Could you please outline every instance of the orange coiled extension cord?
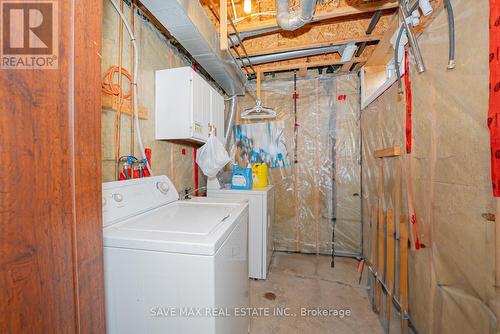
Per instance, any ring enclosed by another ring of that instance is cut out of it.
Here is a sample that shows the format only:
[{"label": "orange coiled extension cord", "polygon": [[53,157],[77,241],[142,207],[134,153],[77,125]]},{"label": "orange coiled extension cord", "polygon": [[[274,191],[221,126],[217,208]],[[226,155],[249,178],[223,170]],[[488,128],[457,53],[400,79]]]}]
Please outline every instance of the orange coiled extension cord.
[{"label": "orange coiled extension cord", "polygon": [[[101,83],[102,91],[106,94],[120,97],[124,100],[128,99],[131,95],[131,90],[125,95],[119,84],[114,83],[114,79],[115,73],[120,73],[120,67],[116,66],[112,66],[105,74]],[[131,74],[127,70],[122,67],[121,70],[122,75],[126,77],[129,82],[129,86],[132,79]]]}]

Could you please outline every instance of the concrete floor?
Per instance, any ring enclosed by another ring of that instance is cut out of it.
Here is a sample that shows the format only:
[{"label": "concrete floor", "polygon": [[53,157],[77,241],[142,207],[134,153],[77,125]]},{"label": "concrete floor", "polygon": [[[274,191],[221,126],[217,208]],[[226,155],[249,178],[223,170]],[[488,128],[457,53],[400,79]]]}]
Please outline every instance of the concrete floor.
[{"label": "concrete floor", "polygon": [[[282,333],[291,334],[298,333],[319,334],[323,333],[334,334],[384,333],[377,316],[372,311],[367,295],[366,287],[358,285],[357,260],[337,258],[335,268],[330,268],[330,257],[311,255],[279,253],[275,253],[272,260],[270,272],[267,280],[256,281],[252,280],[250,284],[250,303],[253,308],[265,308],[272,314],[278,309],[288,308],[288,316],[263,316],[262,311],[251,319],[251,334],[267,334]],[[318,307],[324,310],[331,310],[331,315],[321,316],[311,313],[305,317],[302,308],[314,313]],[[335,309],[339,310],[350,310],[351,315],[342,317],[333,313]]]}]

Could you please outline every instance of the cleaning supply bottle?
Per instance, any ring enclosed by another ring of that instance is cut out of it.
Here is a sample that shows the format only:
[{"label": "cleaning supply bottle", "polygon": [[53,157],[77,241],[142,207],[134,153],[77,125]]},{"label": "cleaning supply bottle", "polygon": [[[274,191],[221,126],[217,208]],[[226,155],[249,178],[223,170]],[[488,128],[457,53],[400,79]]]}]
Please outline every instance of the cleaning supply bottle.
[{"label": "cleaning supply bottle", "polygon": [[253,189],[260,189],[264,188],[268,186],[268,168],[267,164],[263,163],[255,163],[252,168]]}]

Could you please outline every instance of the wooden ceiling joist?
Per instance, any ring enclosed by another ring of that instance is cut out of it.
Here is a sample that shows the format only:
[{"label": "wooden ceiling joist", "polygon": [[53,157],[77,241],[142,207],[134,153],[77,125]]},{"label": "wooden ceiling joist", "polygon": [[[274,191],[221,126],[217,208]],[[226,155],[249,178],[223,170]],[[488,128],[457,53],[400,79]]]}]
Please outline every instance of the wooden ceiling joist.
[{"label": "wooden ceiling joist", "polygon": [[220,38],[220,49],[223,50],[227,50],[228,48],[228,27],[227,6],[227,0],[220,0],[220,4],[219,19],[221,21],[219,26],[220,30],[220,36],[223,38]]},{"label": "wooden ceiling joist", "polygon": [[286,45],[279,47],[272,48],[268,48],[264,50],[255,50],[249,51],[249,56],[253,56],[265,54],[271,54],[292,51],[313,48],[317,48],[336,45],[340,45],[347,44],[352,42],[357,43],[362,42],[379,41],[384,35],[375,35],[365,36],[361,37],[352,39],[341,39],[334,41],[317,41],[309,43],[305,46],[297,45]]},{"label": "wooden ceiling joist", "polygon": [[[262,69],[266,70],[283,71],[291,69],[301,69],[326,66],[333,65],[340,67],[342,72],[352,71],[364,65],[375,49],[374,45],[380,41],[391,27],[391,19],[397,7],[398,0],[336,0],[330,1],[318,2],[313,22],[306,25],[294,31],[279,30],[265,34],[246,38],[242,44],[250,57],[291,51],[352,43],[363,45],[352,60],[346,63],[340,63],[340,57],[338,53],[323,54],[319,55],[266,63],[255,66],[256,70]],[[226,7],[221,13],[228,13],[230,18],[246,18],[235,25],[239,32],[258,30],[277,26],[275,13],[275,0],[261,0],[253,2],[253,13],[249,16],[243,12],[243,0],[234,0],[236,14],[233,14],[232,1],[222,0],[200,0],[213,21],[215,26],[219,26],[219,18],[220,4]],[[245,54],[241,45],[230,48],[240,57]],[[296,8],[300,0],[290,0],[291,7]],[[370,26],[370,22],[375,23],[374,29],[367,32]],[[225,29],[221,29],[222,35],[225,35]],[[221,47],[226,47],[224,42]]]},{"label": "wooden ceiling joist", "polygon": [[353,58],[351,61],[344,63],[340,71],[343,73],[345,73],[350,72],[351,68],[355,63],[359,63],[358,58]]},{"label": "wooden ceiling joist", "polygon": [[377,47],[368,61],[367,66],[386,65],[388,60],[394,56],[394,50],[392,47],[391,41],[392,37],[396,32],[399,26],[399,20],[397,15],[394,15],[390,24],[386,32],[380,41]]},{"label": "wooden ceiling joist", "polygon": [[307,69],[321,67],[325,67],[345,64],[349,64],[349,69],[353,62],[361,63],[365,63],[367,59],[363,57],[364,58],[354,58],[351,62],[347,63],[343,63],[339,61],[320,61],[312,62],[294,63],[287,65],[276,66],[270,67],[258,67],[260,71],[264,73],[267,72],[277,72],[284,71],[299,70],[304,68]]},{"label": "wooden ceiling joist", "polygon": [[[317,22],[325,20],[329,20],[335,18],[342,18],[355,15],[370,13],[379,10],[393,9],[398,7],[397,1],[389,2],[373,2],[365,3],[358,1],[349,1],[352,3],[357,3],[355,5],[345,1],[337,7],[333,5],[321,10],[317,10],[312,21]],[[237,26],[238,30],[241,32],[253,31],[262,29],[278,27],[276,22],[276,18],[275,17],[262,20],[257,20],[249,22],[241,21]]]},{"label": "wooden ceiling joist", "polygon": [[[331,54],[329,55],[324,55],[308,57],[304,57],[297,59],[292,60],[275,62],[266,64],[256,65],[255,67],[257,71],[264,72],[276,72],[285,71],[298,70],[302,68],[309,68],[324,67],[347,64],[343,62],[342,63],[340,55],[336,54]],[[350,62],[355,63],[355,62],[364,64],[367,60],[366,56],[352,58]]]},{"label": "wooden ceiling joist", "polygon": [[[343,65],[347,63],[341,62],[341,56],[337,53],[332,53],[330,54],[324,54],[279,61],[257,65],[254,66],[257,71],[270,72],[289,71],[306,67],[307,68],[326,67],[328,66]],[[367,45],[363,51],[359,56],[355,56],[349,63],[354,64],[358,63],[355,68],[356,69],[365,64],[368,58],[373,52],[377,45]]]},{"label": "wooden ceiling joist", "polygon": [[276,33],[246,39],[244,42],[246,48],[250,56],[282,52],[333,45],[338,45],[351,42],[376,41],[380,40],[390,25],[391,15],[384,14],[370,36],[366,34],[366,30],[371,21],[371,15],[345,21],[336,20],[332,22],[324,22],[307,25],[293,32],[283,31]]}]

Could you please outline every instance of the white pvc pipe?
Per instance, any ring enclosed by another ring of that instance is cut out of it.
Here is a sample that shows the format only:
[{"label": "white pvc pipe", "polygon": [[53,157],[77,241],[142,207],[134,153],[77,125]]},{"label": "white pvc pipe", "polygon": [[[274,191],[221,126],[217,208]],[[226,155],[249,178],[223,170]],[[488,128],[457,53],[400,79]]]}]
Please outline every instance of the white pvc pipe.
[{"label": "white pvc pipe", "polygon": [[130,36],[134,51],[134,68],[133,79],[134,81],[130,84],[134,87],[133,110],[135,129],[135,131],[140,150],[143,158],[146,162],[146,166],[151,176],[154,176],[150,166],[145,154],[144,145],[143,145],[138,114],[138,86],[136,81],[138,76],[139,62],[139,54],[137,45],[135,37],[130,26],[126,20],[124,15],[114,0],[109,0],[120,16]]}]

